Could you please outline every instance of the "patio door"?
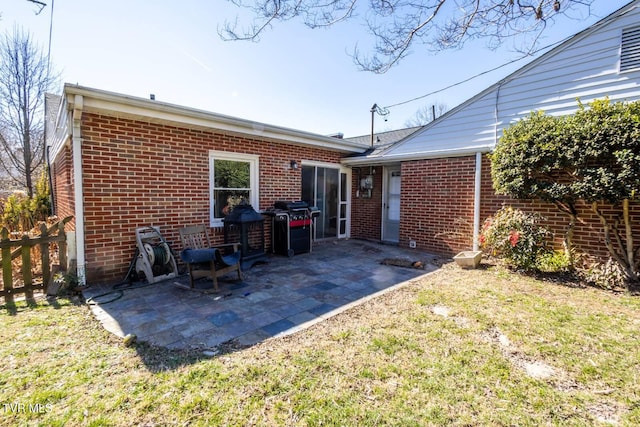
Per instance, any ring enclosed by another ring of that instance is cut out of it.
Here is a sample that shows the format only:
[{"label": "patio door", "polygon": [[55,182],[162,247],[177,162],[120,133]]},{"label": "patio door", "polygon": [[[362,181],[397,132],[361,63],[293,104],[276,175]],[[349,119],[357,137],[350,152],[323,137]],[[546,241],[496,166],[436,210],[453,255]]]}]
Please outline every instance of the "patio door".
[{"label": "patio door", "polygon": [[383,241],[398,243],[399,239],[400,211],[400,203],[401,175],[400,168],[385,168],[385,173],[384,178],[383,189],[382,238]]},{"label": "patio door", "polygon": [[302,200],[319,209],[320,214],[316,221],[316,239],[337,237],[339,238],[348,237],[349,231],[349,171],[336,165],[326,165],[302,164]]}]

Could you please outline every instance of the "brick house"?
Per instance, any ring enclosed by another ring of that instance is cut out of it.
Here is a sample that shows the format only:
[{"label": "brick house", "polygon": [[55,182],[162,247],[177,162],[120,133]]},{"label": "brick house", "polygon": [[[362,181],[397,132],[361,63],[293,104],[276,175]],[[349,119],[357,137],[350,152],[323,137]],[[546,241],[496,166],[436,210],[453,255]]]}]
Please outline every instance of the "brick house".
[{"label": "brick house", "polygon": [[[482,220],[506,203],[543,213],[560,237],[568,221],[552,206],[539,203],[508,200],[493,193],[488,156],[506,126],[540,108],[551,114],[570,114],[577,109],[576,97],[584,103],[607,96],[611,101],[640,100],[640,0],[634,1],[423,127],[377,135],[382,141],[371,149],[370,137],[343,139],[258,123],[190,108],[73,85],[65,85],[62,96],[47,96],[47,155],[52,176],[55,212],[59,217],[74,215],[75,257],[81,283],[116,281],[123,278],[135,249],[135,228],[156,225],[169,242],[178,242],[178,229],[189,224],[209,224],[215,243],[222,242],[222,205],[216,196],[226,190],[215,186],[215,171],[225,162],[241,163],[248,173],[245,196],[256,209],[265,210],[279,200],[304,200],[320,208],[315,238],[358,238],[392,242],[399,245],[448,255],[477,246],[477,234]],[[604,256],[600,226],[587,207],[582,205],[575,241],[578,248]],[[271,246],[268,220],[265,235],[267,248]]]},{"label": "brick house", "polygon": [[[505,128],[537,109],[555,115],[571,114],[578,109],[577,99],[586,104],[596,99],[609,98],[612,102],[640,100],[640,1],[636,0],[562,43],[530,63],[481,92],[422,128],[385,148],[346,157],[341,163],[352,168],[354,177],[368,175],[374,182],[371,197],[355,197],[352,203],[352,224],[367,222],[373,226],[358,230],[357,236],[387,241],[438,253],[451,255],[477,245],[477,234],[482,222],[505,203],[545,215],[559,242],[569,222],[553,205],[531,202],[509,200],[495,195],[492,186],[489,155]],[[603,244],[602,227],[587,205],[579,207],[580,222],[576,230],[575,241],[577,248],[599,256],[609,256]],[[638,206],[634,204],[634,212],[640,213]]]},{"label": "brick house", "polygon": [[[75,255],[80,281],[99,282],[116,281],[124,277],[135,250],[135,228],[156,225],[168,241],[177,245],[179,228],[193,224],[209,224],[215,243],[222,243],[222,205],[215,202],[215,193],[224,189],[214,188],[213,178],[217,165],[231,161],[247,167],[246,197],[257,210],[267,209],[279,200],[300,200],[302,187],[314,196],[317,188],[318,195],[315,201],[324,212],[318,220],[318,237],[348,237],[348,203],[351,171],[339,163],[345,155],[366,151],[366,146],[341,139],[258,123],[146,99],[137,98],[74,85],[65,85],[62,97],[48,97],[46,107],[57,112],[47,125],[48,157],[52,177],[55,212],[59,217],[74,216],[72,227],[76,244]],[[269,222],[265,221],[266,246],[269,247]],[[338,209],[339,200],[344,200],[342,209]]]}]

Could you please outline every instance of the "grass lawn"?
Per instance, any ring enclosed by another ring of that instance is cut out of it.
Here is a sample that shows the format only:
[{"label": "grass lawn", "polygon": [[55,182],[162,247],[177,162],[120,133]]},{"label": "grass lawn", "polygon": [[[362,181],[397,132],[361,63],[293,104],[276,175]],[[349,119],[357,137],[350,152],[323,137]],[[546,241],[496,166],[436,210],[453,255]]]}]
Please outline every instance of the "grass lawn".
[{"label": "grass lawn", "polygon": [[14,314],[0,307],[0,425],[90,426],[239,425],[363,426],[386,425],[411,426],[440,425],[481,426],[510,425],[640,425],[640,298],[588,288],[579,288],[518,276],[497,266],[467,272],[447,264],[441,270],[294,335],[206,358],[201,352],[171,351],[140,344],[130,348],[102,329],[87,307],[64,299],[31,307],[20,306]]}]

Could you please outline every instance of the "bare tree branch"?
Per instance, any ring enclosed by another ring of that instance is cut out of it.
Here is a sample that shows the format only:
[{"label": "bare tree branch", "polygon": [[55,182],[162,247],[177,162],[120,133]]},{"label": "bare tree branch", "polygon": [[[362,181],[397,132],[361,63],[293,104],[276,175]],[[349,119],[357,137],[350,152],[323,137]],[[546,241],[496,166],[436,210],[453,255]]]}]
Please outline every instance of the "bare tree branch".
[{"label": "bare tree branch", "polygon": [[436,102],[432,105],[425,105],[418,109],[415,113],[413,117],[405,122],[405,127],[423,126],[434,120],[449,110],[448,106],[445,103]]},{"label": "bare tree branch", "polygon": [[38,16],[47,5],[46,3],[41,1],[35,0],[26,0],[37,5],[38,9],[39,10],[34,13]]},{"label": "bare tree branch", "polygon": [[506,40],[518,36],[534,36],[525,43],[525,53],[534,50],[541,35],[557,14],[567,15],[574,10],[585,9],[590,13],[590,6],[594,0],[373,0],[367,2],[355,0],[228,0],[239,7],[249,10],[253,16],[253,22],[239,31],[238,20],[226,23],[219,33],[224,40],[258,40],[259,36],[278,22],[298,19],[311,28],[325,27],[359,16],[356,11],[364,12],[362,19],[374,40],[371,54],[363,55],[356,44],[352,54],[355,63],[360,69],[377,73],[384,73],[410,54],[410,49],[416,45],[422,45],[428,50],[435,51],[462,47],[467,40],[487,38],[489,47],[496,48]]},{"label": "bare tree branch", "polygon": [[57,80],[57,76],[50,75],[47,59],[34,44],[28,33],[15,28],[12,33],[6,33],[0,41],[0,146],[3,150],[0,154],[0,167],[12,178],[14,182],[27,190],[28,194],[32,197],[34,184],[32,177],[43,166],[44,156],[44,97],[46,92],[51,89]]}]

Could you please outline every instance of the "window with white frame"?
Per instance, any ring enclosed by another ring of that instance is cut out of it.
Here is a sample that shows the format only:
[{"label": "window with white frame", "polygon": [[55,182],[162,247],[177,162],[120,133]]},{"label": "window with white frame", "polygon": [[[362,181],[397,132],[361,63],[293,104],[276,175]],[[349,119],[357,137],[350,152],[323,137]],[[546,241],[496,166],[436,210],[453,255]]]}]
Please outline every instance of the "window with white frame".
[{"label": "window with white frame", "polygon": [[236,205],[242,201],[249,202],[257,211],[259,207],[258,174],[259,169],[258,156],[245,154],[214,151],[210,151],[209,155],[210,177],[210,215],[212,227],[222,227],[223,219]]}]

